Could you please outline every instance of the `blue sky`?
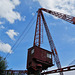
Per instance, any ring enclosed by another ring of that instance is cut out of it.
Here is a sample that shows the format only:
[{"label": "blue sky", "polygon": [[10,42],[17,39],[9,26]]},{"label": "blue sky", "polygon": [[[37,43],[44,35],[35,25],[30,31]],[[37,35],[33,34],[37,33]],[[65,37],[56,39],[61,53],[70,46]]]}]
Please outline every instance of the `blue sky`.
[{"label": "blue sky", "polygon": [[[72,1],[66,0],[62,1],[62,0],[59,1],[55,0],[52,1],[52,0],[21,0],[0,0],[0,10],[1,8],[0,17],[0,55],[4,57],[8,54],[6,53],[10,53],[9,57],[7,57],[8,67],[9,65],[8,69],[9,69],[13,68],[11,69],[20,70],[18,69],[22,70],[26,69],[27,57],[27,49],[33,46],[34,35],[35,31],[36,19],[37,15],[35,14],[37,14],[37,10],[42,7],[53,10],[68,14],[74,16],[75,16],[75,9],[74,11],[75,7],[75,1],[73,0]],[[75,61],[75,27],[74,25],[60,19],[58,19],[54,17],[49,14],[46,14],[44,13],[45,18],[47,22],[49,29],[53,38],[53,40],[57,49],[58,54],[60,59],[60,61],[62,65],[62,67],[64,66],[68,66],[74,59]],[[42,48],[46,48],[44,49],[50,50],[50,48],[48,42],[45,31],[44,32],[43,36],[44,36],[43,40],[44,40],[42,45],[41,46]],[[17,47],[17,45],[12,49],[11,49],[14,44],[20,36],[24,30],[25,29],[26,29],[25,32],[20,40],[24,37],[24,38],[20,43]],[[34,17],[33,22],[32,22],[29,24],[28,24],[33,17]],[[65,75],[67,75],[66,73]]]}]

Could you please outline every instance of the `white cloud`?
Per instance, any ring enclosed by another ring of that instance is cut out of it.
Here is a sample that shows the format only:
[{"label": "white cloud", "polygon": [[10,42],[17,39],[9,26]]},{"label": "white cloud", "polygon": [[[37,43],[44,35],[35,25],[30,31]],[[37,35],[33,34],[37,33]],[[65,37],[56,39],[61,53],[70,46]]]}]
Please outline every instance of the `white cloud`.
[{"label": "white cloud", "polygon": [[18,0],[0,0],[0,18],[4,18],[11,23],[15,23],[13,22],[18,19],[19,20],[21,20],[21,18],[20,14],[16,11],[14,11],[15,7],[20,4],[20,1]]},{"label": "white cloud", "polygon": [[20,3],[20,1],[18,0],[12,0],[12,1],[15,5],[19,5]]},{"label": "white cloud", "polygon": [[62,38],[62,40],[67,42],[71,44],[75,43],[75,37],[74,36],[70,36],[66,34],[64,34]]},{"label": "white cloud", "polygon": [[44,8],[56,11],[67,14],[75,16],[75,0],[38,0],[38,1],[43,8],[44,6]]},{"label": "white cloud", "polygon": [[68,30],[68,27],[66,25],[65,30]]},{"label": "white cloud", "polygon": [[2,24],[0,27],[0,29],[4,29],[5,28]]},{"label": "white cloud", "polygon": [[7,53],[12,53],[11,47],[8,43],[4,43],[0,41],[0,51]]},{"label": "white cloud", "polygon": [[75,75],[75,70],[73,71],[69,71],[64,73],[64,75]]},{"label": "white cloud", "polygon": [[33,0],[33,2],[37,1],[39,0]]},{"label": "white cloud", "polygon": [[26,16],[25,16],[21,18],[24,22],[26,20]]},{"label": "white cloud", "polygon": [[75,42],[75,38],[73,37],[71,38],[70,39],[69,37],[68,42],[70,42],[74,43]]},{"label": "white cloud", "polygon": [[35,14],[36,13],[32,13],[33,17]]},{"label": "white cloud", "polygon": [[56,24],[54,23],[50,23],[50,26],[56,26]]},{"label": "white cloud", "polygon": [[[75,70],[73,71],[62,72],[65,74],[63,75],[75,75]],[[61,75],[57,73],[52,73],[54,74],[47,74],[50,75]]]},{"label": "white cloud", "polygon": [[15,40],[15,38],[13,37],[18,36],[19,33],[14,31],[15,30],[9,30],[5,33],[13,40]]},{"label": "white cloud", "polygon": [[5,23],[0,21],[0,24],[4,24]]},{"label": "white cloud", "polygon": [[32,9],[31,5],[29,8]]}]

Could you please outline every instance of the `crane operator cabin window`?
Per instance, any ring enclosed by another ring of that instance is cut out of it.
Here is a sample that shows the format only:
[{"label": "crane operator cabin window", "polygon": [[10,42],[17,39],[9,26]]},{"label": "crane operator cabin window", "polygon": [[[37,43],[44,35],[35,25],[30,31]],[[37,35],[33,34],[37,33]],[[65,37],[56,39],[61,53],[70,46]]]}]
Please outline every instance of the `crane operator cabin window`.
[{"label": "crane operator cabin window", "polygon": [[47,57],[50,58],[51,58],[51,54],[47,53]]},{"label": "crane operator cabin window", "polygon": [[34,49],[32,49],[31,52],[32,55],[34,53]]}]

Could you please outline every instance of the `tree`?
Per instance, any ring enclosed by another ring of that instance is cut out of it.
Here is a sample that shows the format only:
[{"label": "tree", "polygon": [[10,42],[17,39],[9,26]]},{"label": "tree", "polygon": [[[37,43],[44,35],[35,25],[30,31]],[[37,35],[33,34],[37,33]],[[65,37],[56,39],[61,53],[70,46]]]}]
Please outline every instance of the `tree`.
[{"label": "tree", "polygon": [[0,56],[0,75],[4,75],[4,70],[6,70],[7,66],[6,58],[5,60],[4,58]]}]

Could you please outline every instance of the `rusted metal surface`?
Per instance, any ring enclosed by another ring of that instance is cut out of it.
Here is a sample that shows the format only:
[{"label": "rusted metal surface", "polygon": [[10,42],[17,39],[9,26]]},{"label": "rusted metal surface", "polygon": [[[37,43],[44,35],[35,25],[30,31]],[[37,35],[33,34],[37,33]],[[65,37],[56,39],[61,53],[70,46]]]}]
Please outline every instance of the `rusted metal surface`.
[{"label": "rusted metal surface", "polygon": [[5,70],[4,73],[4,75],[23,75],[27,74],[27,70]]},{"label": "rusted metal surface", "polygon": [[[54,73],[52,74],[62,72],[74,71],[75,69],[75,65],[73,65],[71,66],[65,67],[60,69],[56,69],[54,70],[41,73],[41,75],[47,74],[51,74]],[[27,75],[28,71],[26,70],[5,70],[4,73],[4,75],[17,75],[18,74],[23,75]]]},{"label": "rusted metal surface", "polygon": [[[35,34],[34,39],[34,46],[36,46],[40,47],[42,38],[42,34],[40,34],[44,32],[42,32],[42,28],[41,21],[42,21],[44,25],[48,39],[51,49],[52,53],[53,53],[54,59],[59,70],[60,68],[61,70],[61,65],[58,55],[55,45],[52,39],[52,37],[49,30],[46,22],[43,14],[42,11],[44,11],[52,15],[64,20],[73,24],[75,24],[75,17],[61,13],[54,11],[43,8],[40,8],[38,11],[37,19],[36,26]],[[52,61],[51,60],[46,58],[45,55],[46,57],[46,52],[41,50],[37,48],[37,51],[35,50],[34,54],[31,55],[30,52],[31,54],[31,48],[28,52],[28,58],[27,62],[28,60],[27,65],[27,69],[30,67],[34,67],[36,69],[37,64],[41,63],[40,64],[42,65],[42,69],[46,69],[51,66],[48,64]],[[61,73],[60,71],[60,75],[63,75],[62,71]]]},{"label": "rusted metal surface", "polygon": [[70,20],[74,22],[72,23],[75,24],[75,17],[72,18],[74,19]]},{"label": "rusted metal surface", "polygon": [[72,71],[75,70],[75,65],[71,66],[70,66],[59,69],[54,70],[41,73],[42,75],[47,74],[57,73],[62,72]]},{"label": "rusted metal surface", "polygon": [[35,34],[34,39],[34,47],[35,45],[40,47],[41,41],[41,36],[42,38],[41,33],[41,14],[39,10],[38,12],[36,24]]},{"label": "rusted metal surface", "polygon": [[[41,10],[41,14],[44,25],[48,39],[50,47],[51,47],[51,51],[53,52],[54,59],[59,70],[61,67],[61,65],[58,55],[55,45],[50,32],[49,31],[46,21],[42,12]],[[61,75],[63,75],[62,71],[60,74]]]},{"label": "rusted metal surface", "polygon": [[70,15],[65,14],[58,12],[50,10],[43,8],[38,9],[41,10],[42,12],[42,10],[46,12],[59,18],[64,20],[73,24],[75,24],[75,17],[74,17]]},{"label": "rusted metal surface", "polygon": [[[52,57],[52,52],[46,50],[36,46],[34,46],[28,50],[28,56],[27,65],[27,69],[30,67],[35,67],[36,68],[39,63],[40,65],[41,63],[42,67],[43,70],[48,68],[49,67],[53,66]],[[49,56],[46,54],[50,54],[51,57],[50,58],[46,56]],[[33,52],[31,51],[34,50]]]}]

